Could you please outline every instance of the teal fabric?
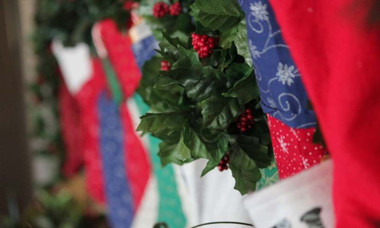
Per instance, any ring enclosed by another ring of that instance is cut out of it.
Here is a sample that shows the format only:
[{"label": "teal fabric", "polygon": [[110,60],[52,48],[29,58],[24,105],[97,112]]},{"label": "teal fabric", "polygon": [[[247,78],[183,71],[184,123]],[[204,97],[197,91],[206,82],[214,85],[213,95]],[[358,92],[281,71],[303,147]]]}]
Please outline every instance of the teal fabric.
[{"label": "teal fabric", "polygon": [[[183,211],[180,197],[178,191],[175,176],[174,170],[172,165],[167,165],[164,169],[161,165],[160,159],[158,156],[159,146],[160,140],[150,135],[149,134],[150,151],[150,155],[153,166],[154,174],[157,180],[159,199],[158,217],[157,221],[166,223],[172,228],[177,228],[186,227],[187,220]],[[142,115],[148,112],[149,108],[143,101],[141,97],[136,93],[133,98],[137,105],[141,114]]]},{"label": "teal fabric", "polygon": [[275,162],[274,159],[272,163],[269,167],[260,170],[262,175],[262,178],[258,181],[256,186],[256,190],[259,190],[269,186],[279,181],[278,170]]}]

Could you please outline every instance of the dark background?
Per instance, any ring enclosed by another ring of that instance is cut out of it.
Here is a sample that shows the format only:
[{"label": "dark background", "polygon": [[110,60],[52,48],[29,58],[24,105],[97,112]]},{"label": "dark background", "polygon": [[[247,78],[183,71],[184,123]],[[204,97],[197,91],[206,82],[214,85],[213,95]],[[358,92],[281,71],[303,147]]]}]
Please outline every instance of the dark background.
[{"label": "dark background", "polygon": [[21,38],[18,1],[12,0],[0,0],[0,216],[9,214],[11,217],[18,216],[18,211],[22,210],[27,204],[31,196],[31,175],[26,132],[25,105],[23,91],[23,82],[21,52]]}]

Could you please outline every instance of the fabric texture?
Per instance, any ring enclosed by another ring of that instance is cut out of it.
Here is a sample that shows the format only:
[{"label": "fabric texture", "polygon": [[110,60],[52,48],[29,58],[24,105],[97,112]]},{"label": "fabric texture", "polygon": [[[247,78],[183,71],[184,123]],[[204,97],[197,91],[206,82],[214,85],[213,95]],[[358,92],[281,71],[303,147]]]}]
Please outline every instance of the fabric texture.
[{"label": "fabric texture", "polygon": [[101,154],[99,142],[99,121],[97,105],[99,95],[106,85],[104,73],[100,59],[92,58],[92,64],[93,74],[90,80],[84,84],[82,88],[75,97],[78,103],[80,110],[80,123],[79,127],[82,133],[82,147],[84,159],[86,182],[86,187],[88,192],[92,199],[101,204],[105,203],[104,179],[103,172],[103,166],[101,160]]},{"label": "fabric texture", "polygon": [[135,129],[136,129],[130,113],[134,110],[129,110],[125,104],[119,108],[120,113],[122,120],[122,126],[124,130],[125,154],[124,161],[127,166],[127,177],[130,184],[134,205],[134,210],[136,211],[139,209],[142,198],[145,193],[148,182],[151,175],[151,167],[149,155],[146,149],[143,145]]},{"label": "fabric texture", "polygon": [[291,128],[275,118],[268,115],[268,123],[271,135],[272,142],[275,153],[275,158],[279,173],[279,177],[282,179],[289,177],[313,166],[320,163],[323,156],[328,153],[322,145],[314,144],[312,141],[315,130],[314,128],[298,129]]},{"label": "fabric texture", "polygon": [[130,38],[127,33],[124,34],[120,32],[115,23],[111,19],[107,19],[102,21],[98,23],[100,31],[100,35],[109,58],[111,64],[118,79],[124,95],[126,97],[130,97],[135,91],[139,84],[141,76],[138,66],[135,61],[133,57],[132,42]]},{"label": "fabric texture", "polygon": [[120,228],[131,227],[134,215],[133,201],[130,183],[127,182],[126,169],[127,164],[125,162],[124,143],[125,145],[121,116],[119,112],[118,106],[104,91],[99,95],[98,105],[100,132],[100,142],[105,182],[105,189],[108,208],[108,216],[113,228]]},{"label": "fabric texture", "polygon": [[75,175],[80,169],[83,165],[84,160],[83,156],[82,133],[82,128],[78,128],[80,125],[80,110],[78,105],[75,99],[68,89],[64,81],[60,82],[60,87],[58,97],[58,101],[60,117],[60,124],[63,142],[64,142],[65,154],[65,160],[63,170],[63,174],[68,177]]},{"label": "fabric texture", "polygon": [[291,127],[298,128],[313,127],[317,124],[314,112],[307,107],[308,102],[308,98],[300,77],[300,73],[296,65],[291,58],[288,46],[283,39],[281,31],[277,23],[273,12],[267,0],[239,0],[241,5],[246,14],[248,41],[248,45],[252,58],[255,72],[256,80],[259,86],[262,107],[265,112],[278,119]]},{"label": "fabric texture", "polygon": [[301,79],[301,75],[291,56],[289,48],[282,36],[282,32],[277,22],[273,11],[267,0],[240,0],[239,2],[246,14],[248,42],[248,46],[252,57],[256,80],[258,84],[260,92],[262,108],[268,114],[269,124],[272,122],[270,129],[275,157],[280,179],[286,178],[302,171],[320,162],[320,158],[325,153],[325,149],[318,145],[314,145],[311,140],[315,130],[316,120],[315,113],[308,106],[308,97]]},{"label": "fabric texture", "polygon": [[91,56],[90,49],[87,44],[83,43],[79,43],[73,47],[64,47],[61,41],[55,38],[52,43],[52,51],[57,60],[65,82],[69,91],[72,95],[76,95],[81,89],[86,82],[91,79],[92,73]]},{"label": "fabric texture", "polygon": [[380,202],[380,184],[379,180],[380,166],[380,142],[378,132],[380,128],[380,69],[378,65],[380,58],[380,33],[378,24],[371,27],[368,22],[369,11],[376,2],[371,0],[356,1],[334,0],[308,0],[300,1],[290,0],[286,1],[272,0],[272,4],[286,41],[291,47],[292,54],[299,68],[307,90],[319,119],[323,134],[334,163],[334,205],[337,223],[336,227],[380,227],[380,205],[376,202]]},{"label": "fabric texture", "polygon": [[[192,220],[193,224],[188,225],[193,226],[203,223],[218,221],[236,221],[240,222],[251,223],[251,220],[243,204],[243,196],[238,191],[234,189],[235,181],[230,170],[226,170],[221,173],[218,169],[214,169],[201,178],[202,169],[207,165],[207,160],[203,159],[199,159],[197,160],[179,167],[188,193],[187,196],[192,204],[192,209],[194,218]],[[233,227],[231,224],[225,225],[221,224],[214,227],[227,228]]]},{"label": "fabric texture", "polygon": [[262,190],[248,195],[244,197],[244,204],[251,217],[255,227],[262,228],[280,228],[303,227],[319,227],[330,228],[334,227],[334,220],[332,202],[332,161],[327,161],[313,167],[303,172]]}]

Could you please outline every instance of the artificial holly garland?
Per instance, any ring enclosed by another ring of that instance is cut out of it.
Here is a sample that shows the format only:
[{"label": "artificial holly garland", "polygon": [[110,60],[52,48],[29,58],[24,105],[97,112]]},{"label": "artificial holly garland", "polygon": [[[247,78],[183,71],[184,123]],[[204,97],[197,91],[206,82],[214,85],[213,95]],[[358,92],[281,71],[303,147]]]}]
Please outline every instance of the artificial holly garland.
[{"label": "artificial holly garland", "polygon": [[[151,26],[160,46],[159,55],[146,62],[143,68],[143,77],[138,92],[153,111],[141,117],[141,122],[138,129],[144,133],[150,133],[161,140],[159,156],[163,165],[170,163],[183,164],[202,158],[208,159],[208,163],[202,173],[203,176],[209,171],[218,166],[221,171],[230,168],[236,181],[235,188],[243,194],[255,190],[256,183],[261,177],[259,169],[269,166],[272,160],[272,150],[269,132],[266,121],[266,117],[261,108],[259,94],[250,60],[247,44],[244,20],[244,14],[235,0],[197,0],[194,4],[189,1],[150,3],[142,1],[142,15]],[[169,5],[180,4],[182,11],[180,15],[173,17],[167,10]],[[175,27],[167,26],[174,23],[181,26]]]}]

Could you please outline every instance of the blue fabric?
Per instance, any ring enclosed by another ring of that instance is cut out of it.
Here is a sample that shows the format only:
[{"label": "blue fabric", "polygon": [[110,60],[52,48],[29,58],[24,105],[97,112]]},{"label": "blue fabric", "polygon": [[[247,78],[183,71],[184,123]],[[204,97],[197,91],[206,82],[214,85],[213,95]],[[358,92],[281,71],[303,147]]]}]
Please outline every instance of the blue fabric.
[{"label": "blue fabric", "polygon": [[262,107],[265,112],[280,120],[291,127],[298,128],[314,127],[316,123],[315,113],[307,108],[308,100],[307,95],[301,80],[300,74],[291,57],[289,48],[283,39],[280,28],[275,19],[274,13],[268,1],[269,0],[238,0],[246,14],[249,47],[252,58],[256,76],[260,91]]},{"label": "blue fabric", "polygon": [[154,50],[158,48],[158,44],[154,37],[150,36],[132,45],[132,49],[135,56],[136,62],[141,70],[143,66],[146,61],[150,60],[153,56],[157,54],[158,53]]},{"label": "blue fabric", "polygon": [[105,181],[105,189],[108,206],[108,216],[113,228],[127,228],[131,226],[134,215],[133,214],[133,203],[130,188],[127,181],[124,153],[123,131],[119,113],[118,107],[114,101],[104,92],[100,94],[98,101],[98,107],[100,131],[100,145],[102,157]]}]

